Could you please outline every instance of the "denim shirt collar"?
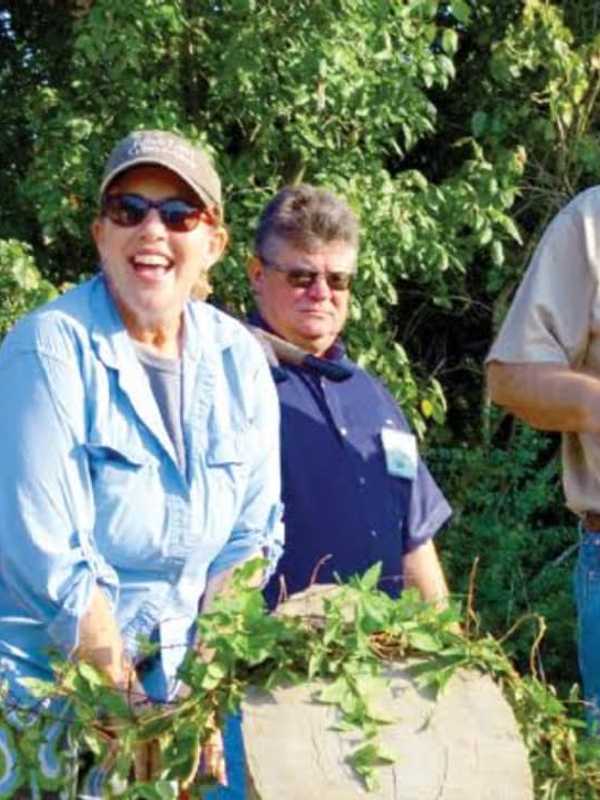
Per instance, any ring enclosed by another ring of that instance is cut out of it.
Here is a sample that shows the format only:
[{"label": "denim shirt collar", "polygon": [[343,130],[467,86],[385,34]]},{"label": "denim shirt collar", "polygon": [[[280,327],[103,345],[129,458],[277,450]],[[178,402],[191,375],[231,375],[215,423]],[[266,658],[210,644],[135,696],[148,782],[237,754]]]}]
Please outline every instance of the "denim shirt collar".
[{"label": "denim shirt collar", "polygon": [[[99,358],[106,367],[117,371],[120,388],[129,398],[135,412],[142,421],[154,434],[172,459],[176,460],[173,446],[148,383],[146,375],[138,359],[132,342],[103,276],[99,275],[94,280],[91,296],[92,344]],[[182,360],[183,390],[183,417],[192,419],[205,416],[213,402],[216,374],[224,351],[231,346],[233,339],[231,328],[220,324],[220,320],[210,308],[200,301],[188,301],[184,309],[184,330]],[[191,409],[193,397],[196,407]],[[197,369],[201,362],[203,369]]]}]

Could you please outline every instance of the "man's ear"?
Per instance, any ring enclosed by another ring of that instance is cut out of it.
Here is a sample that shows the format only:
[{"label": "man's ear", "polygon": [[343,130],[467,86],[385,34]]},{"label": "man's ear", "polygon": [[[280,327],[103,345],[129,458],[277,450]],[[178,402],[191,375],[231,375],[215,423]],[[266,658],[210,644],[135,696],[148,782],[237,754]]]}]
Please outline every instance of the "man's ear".
[{"label": "man's ear", "polygon": [[254,254],[248,261],[246,270],[251,287],[255,294],[260,288],[264,274],[264,268],[262,263],[258,257]]}]

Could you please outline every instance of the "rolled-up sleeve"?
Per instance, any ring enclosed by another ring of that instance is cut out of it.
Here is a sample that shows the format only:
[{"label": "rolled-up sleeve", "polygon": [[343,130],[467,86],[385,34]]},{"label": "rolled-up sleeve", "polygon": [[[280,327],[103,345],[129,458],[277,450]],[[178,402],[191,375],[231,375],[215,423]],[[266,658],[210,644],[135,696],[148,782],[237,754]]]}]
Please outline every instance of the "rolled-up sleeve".
[{"label": "rolled-up sleeve", "polygon": [[600,271],[600,243],[597,230],[597,216],[567,207],[550,224],[536,249],[530,265],[522,281],[496,339],[486,359],[487,364],[493,361],[518,363],[535,362],[557,363],[577,367],[585,356],[591,327],[592,308],[598,289],[598,278]]},{"label": "rolled-up sleeve", "polygon": [[78,644],[79,620],[87,608],[95,585],[103,587],[112,603],[116,600],[118,578],[97,552],[93,542],[94,506],[86,455],[83,446],[85,427],[85,399],[76,356],[65,360],[36,349],[5,347],[0,358],[0,442],[0,565],[1,577],[7,589],[32,618],[44,624],[51,638],[63,652],[70,653]]},{"label": "rolled-up sleeve", "polygon": [[269,369],[263,354],[256,345],[253,349],[253,362],[257,368],[246,378],[252,387],[251,428],[252,432],[249,443],[249,471],[241,509],[227,543],[210,566],[208,573],[209,579],[256,554],[261,554],[269,561],[265,581],[271,575],[282,552],[284,537],[282,518],[283,507],[280,501],[281,488],[280,479],[280,436],[279,427],[280,415],[278,398]]}]

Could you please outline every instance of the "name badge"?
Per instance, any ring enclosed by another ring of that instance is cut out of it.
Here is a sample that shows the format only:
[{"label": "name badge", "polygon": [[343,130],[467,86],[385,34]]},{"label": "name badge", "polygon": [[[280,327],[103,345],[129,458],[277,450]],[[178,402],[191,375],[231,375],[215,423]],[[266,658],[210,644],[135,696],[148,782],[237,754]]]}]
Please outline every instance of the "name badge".
[{"label": "name badge", "polygon": [[413,434],[392,428],[384,427],[381,431],[381,439],[385,457],[387,472],[393,476],[414,480],[417,474],[418,454],[416,438]]}]

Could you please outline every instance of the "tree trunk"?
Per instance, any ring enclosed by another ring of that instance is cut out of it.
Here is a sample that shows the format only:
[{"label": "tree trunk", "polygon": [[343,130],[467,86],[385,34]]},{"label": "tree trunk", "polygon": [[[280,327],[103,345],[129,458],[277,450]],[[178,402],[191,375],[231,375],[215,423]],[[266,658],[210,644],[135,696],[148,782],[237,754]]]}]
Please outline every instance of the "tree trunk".
[{"label": "tree trunk", "polygon": [[[359,734],[333,730],[339,714],[335,707],[313,702],[323,684],[316,683],[279,689],[270,694],[254,691],[247,695],[243,708],[243,731],[247,763],[249,800],[352,800],[506,800],[531,800],[533,796],[532,780],[526,751],[509,705],[491,678],[473,671],[458,672],[436,701],[432,691],[417,688],[407,669],[408,663],[386,667],[384,674],[390,681],[389,691],[385,693],[386,715],[395,721],[381,728],[380,741],[398,758],[395,764],[377,767],[380,788],[369,793],[346,759],[361,742]],[[285,613],[319,613],[310,592],[291,598]]]}]

